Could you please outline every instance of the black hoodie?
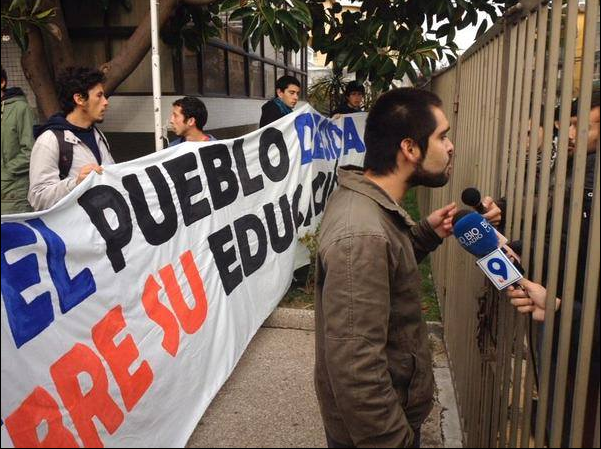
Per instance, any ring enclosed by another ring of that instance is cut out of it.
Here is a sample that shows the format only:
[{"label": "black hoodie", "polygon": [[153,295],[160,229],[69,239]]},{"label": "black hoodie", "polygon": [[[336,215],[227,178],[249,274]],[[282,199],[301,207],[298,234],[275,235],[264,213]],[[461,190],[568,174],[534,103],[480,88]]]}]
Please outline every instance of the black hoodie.
[{"label": "black hoodie", "polygon": [[4,93],[1,100],[5,101],[11,98],[19,96],[25,96],[25,94],[20,87],[13,87],[5,89]]},{"label": "black hoodie", "polygon": [[83,142],[93,153],[99,165],[102,163],[101,158],[100,150],[96,141],[94,130],[94,126],[87,128],[82,128],[74,125],[69,122],[62,113],[57,113],[49,118],[45,124],[34,126],[34,138],[38,138],[42,133],[48,130],[69,130]]}]

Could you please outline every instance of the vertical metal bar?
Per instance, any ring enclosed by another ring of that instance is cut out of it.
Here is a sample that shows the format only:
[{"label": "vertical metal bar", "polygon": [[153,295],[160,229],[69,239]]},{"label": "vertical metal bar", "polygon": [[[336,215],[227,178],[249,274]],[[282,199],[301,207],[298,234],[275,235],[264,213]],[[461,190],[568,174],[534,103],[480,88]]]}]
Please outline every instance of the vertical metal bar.
[{"label": "vertical metal bar", "polygon": [[[523,240],[524,246],[522,257],[522,264],[528,272],[530,264],[530,258],[532,238],[533,209],[534,205],[536,174],[536,166],[539,147],[539,129],[541,117],[541,108],[544,76],[535,76],[531,118],[528,163],[528,181],[526,191],[526,197]],[[526,376],[524,388],[524,404],[520,447],[529,447],[531,425],[532,399],[534,384],[534,371],[537,361],[530,358],[526,370]],[[547,4],[538,7],[538,19],[537,28],[535,73],[540,74],[544,73],[547,34],[548,10]],[[530,317],[528,324],[528,334],[530,338],[528,344],[530,357],[534,351],[534,333],[532,328],[533,324]]]},{"label": "vertical metal bar", "polygon": [[[521,228],[524,180],[526,157],[526,148],[528,133],[528,124],[530,104],[532,89],[532,77],[534,53],[534,45],[536,26],[536,13],[527,18],[525,63],[521,96],[521,107],[518,145],[516,149],[518,154],[517,167],[517,174],[514,204],[514,220],[511,233],[509,233],[510,239],[515,239],[520,237]],[[515,350],[513,385],[513,394],[510,424],[510,446],[514,448],[517,444],[522,377],[523,349],[525,318],[521,313],[517,318],[517,325],[515,341]]]},{"label": "vertical metal bar", "polygon": [[155,151],[163,150],[162,129],[161,104],[161,88],[160,65],[159,45],[158,36],[159,29],[158,24],[157,6],[159,0],[150,0],[151,26],[151,57],[152,75],[153,97],[154,123]]},{"label": "vertical metal bar", "polygon": [[[500,382],[502,369],[501,367],[502,355],[501,346],[504,340],[504,323],[501,303],[497,301],[497,324],[496,346],[494,352],[494,360],[491,368],[493,372],[492,389],[491,393],[492,397],[491,422],[487,447],[496,447],[497,443],[500,394]],[[503,49],[504,36],[497,39],[497,62],[495,66],[495,77],[497,81],[495,92],[495,117],[493,139],[491,149],[496,149],[495,153],[499,154],[499,148],[494,146],[501,134],[498,130],[502,115],[501,100],[501,90],[503,83],[503,79],[507,77],[505,70],[501,70],[505,65]],[[492,173],[499,173],[495,166],[496,157],[492,157]],[[498,186],[500,179],[495,179],[493,186]]]},{"label": "vertical metal bar", "polygon": [[548,204],[548,195],[553,144],[554,112],[556,100],[558,66],[561,31],[561,24],[562,2],[554,2],[550,19],[551,27],[549,42],[548,62],[546,72],[548,76],[546,86],[544,118],[543,122],[542,160],[539,187],[539,193],[537,212],[534,263],[534,273],[533,280],[538,283],[542,282],[542,274],[546,227]]},{"label": "vertical metal bar", "polygon": [[[476,446],[476,436],[478,424],[478,414],[476,411],[476,394],[478,391],[478,376],[476,375],[477,357],[477,346],[475,339],[476,330],[474,301],[470,301],[469,313],[467,317],[469,321],[469,331],[468,336],[469,340],[468,351],[468,379],[471,386],[468,390],[467,398],[468,400],[468,408],[469,424],[468,429],[470,446]],[[470,153],[470,160],[475,161],[470,180],[476,180],[479,176],[479,163],[478,158],[477,131],[479,128],[481,114],[477,114],[474,112],[479,111],[482,76],[482,70],[483,50],[481,49],[473,56],[474,60],[473,72],[475,79],[472,96],[473,100],[473,106],[471,110],[473,117],[472,123]],[[473,285],[474,278],[473,273],[467,272],[469,285]]]},{"label": "vertical metal bar", "polygon": [[598,392],[597,398],[597,402],[596,423],[595,431],[592,448],[593,447],[597,448],[600,447],[600,425],[601,403],[601,399],[599,394]]},{"label": "vertical metal bar", "polygon": [[[564,201],[568,151],[568,129],[565,125],[569,122],[572,87],[572,73],[575,51],[577,0],[570,0],[568,4],[563,65],[560,116],[559,140],[554,195],[548,277],[546,310],[554,310],[557,286]],[[553,336],[555,313],[547,313],[545,317],[545,325],[543,341],[541,388],[543,386],[539,400],[539,408],[537,412],[537,424],[535,446],[542,446],[544,439],[549,391],[544,387],[548,385],[550,376]],[[560,440],[563,426],[552,429],[552,441]],[[563,356],[560,351],[559,358]],[[564,358],[568,354],[563,354]]]},{"label": "vertical metal bar", "polygon": [[[571,426],[570,447],[582,447],[586,407],[588,397],[587,393],[592,351],[600,348],[593,348],[593,337],[595,330],[595,318],[598,318],[597,311],[598,305],[599,271],[600,259],[599,248],[601,244],[599,231],[601,223],[600,190],[600,153],[598,140],[596,158],[595,179],[589,236],[588,252],[586,265],[587,267],[582,312],[582,326],[580,332],[580,346],[578,355],[575,386],[574,391],[574,400]],[[585,68],[582,73],[587,73]]]},{"label": "vertical metal bar", "polygon": [[522,92],[524,72],[524,64],[525,42],[527,21],[523,18],[518,26],[518,39],[516,60],[515,87],[513,92],[514,98],[512,116],[510,147],[507,186],[507,199],[506,224],[505,235],[513,235],[512,227],[515,205],[517,161],[518,148],[518,138],[521,108],[522,101],[526,101],[522,97]]},{"label": "vertical metal bar", "polygon": [[[591,100],[594,53],[594,42],[596,29],[597,9],[595,2],[588,2],[586,19],[584,49],[582,64],[582,82],[580,86],[580,94],[578,112],[577,139],[572,172],[571,205],[569,219],[565,266],[565,280],[562,294],[561,317],[559,341],[559,362],[556,369],[555,396],[552,421],[551,444],[561,445],[566,397],[566,391],[565,386],[567,381],[571,334],[572,328],[574,299],[580,242],[580,234],[582,218],[583,194],[587,156],[587,148],[589,128],[589,116]],[[572,18],[568,12],[568,20],[578,21],[577,14]],[[565,77],[572,77],[572,71],[567,68]]]},{"label": "vertical metal bar", "polygon": [[501,90],[503,98],[506,100],[499,135],[499,148],[498,153],[500,158],[498,166],[501,168],[501,178],[500,193],[506,194],[507,189],[508,159],[511,129],[511,121],[513,106],[513,95],[509,94],[514,91],[515,72],[516,56],[515,57],[517,42],[517,27],[511,24],[506,22],[504,34],[504,54],[503,59],[506,63],[507,70],[503,78],[503,82]]}]

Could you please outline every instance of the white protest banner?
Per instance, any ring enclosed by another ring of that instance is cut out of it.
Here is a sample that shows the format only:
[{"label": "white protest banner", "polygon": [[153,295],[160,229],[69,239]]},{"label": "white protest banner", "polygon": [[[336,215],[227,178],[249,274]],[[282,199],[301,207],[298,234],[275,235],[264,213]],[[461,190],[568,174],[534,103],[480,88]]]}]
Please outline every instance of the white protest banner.
[{"label": "white protest banner", "polygon": [[314,228],[337,181],[335,167],[348,164],[362,165],[365,113],[329,120],[306,106],[268,126],[236,139],[215,142],[185,143],[134,161],[106,167],[103,174],[90,176],[50,211],[2,217],[1,238],[2,339],[1,344],[1,446],[183,447],[209,404],[228,377],[255,333],[290,286],[298,235]]}]

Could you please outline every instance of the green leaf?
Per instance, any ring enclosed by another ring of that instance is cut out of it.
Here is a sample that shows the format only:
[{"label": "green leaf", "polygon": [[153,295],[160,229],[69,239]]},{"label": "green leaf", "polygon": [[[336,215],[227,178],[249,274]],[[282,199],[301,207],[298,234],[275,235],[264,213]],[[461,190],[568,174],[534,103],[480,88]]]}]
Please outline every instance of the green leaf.
[{"label": "green leaf", "polygon": [[288,12],[293,16],[293,18],[298,21],[301,22],[309,28],[311,28],[313,23],[310,15],[307,15],[296,9],[292,9]]},{"label": "green leaf", "polygon": [[41,1],[42,0],[36,0],[32,9],[31,10],[31,14],[34,14],[40,5]]},{"label": "green leaf", "polygon": [[259,16],[255,15],[252,19],[243,21],[243,31],[244,29],[242,41],[245,42],[247,41],[252,32],[256,29],[259,22]]},{"label": "green leaf", "polygon": [[254,13],[254,9],[250,7],[245,7],[234,10],[229,17],[229,20],[232,21],[239,20],[243,18],[251,15]]},{"label": "green leaf", "polygon": [[377,74],[379,76],[383,76],[390,73],[395,71],[396,67],[395,64],[392,59],[387,57],[386,60],[382,66],[378,69]]},{"label": "green leaf", "polygon": [[277,10],[275,14],[277,19],[285,25],[292,33],[296,35],[298,31],[298,23],[294,18],[288,11],[284,10]]},{"label": "green leaf", "polygon": [[9,12],[15,10],[13,9],[18,9],[23,13],[27,6],[26,0],[13,0],[8,9]]},{"label": "green leaf", "polygon": [[250,41],[253,50],[257,49],[261,41],[263,35],[263,31],[262,26],[267,24],[264,22],[261,26],[256,28],[252,34]]},{"label": "green leaf", "polygon": [[437,29],[436,33],[436,37],[439,38],[446,36],[449,32],[451,27],[450,24],[447,23],[442,25]]},{"label": "green leaf", "polygon": [[52,15],[53,16],[55,12],[54,8],[51,8],[47,10],[39,13],[34,16],[36,19],[41,20],[47,17]]},{"label": "green leaf", "polygon": [[485,18],[479,27],[476,34],[476,39],[482,35],[483,34],[484,34],[488,27],[488,22]]},{"label": "green leaf", "polygon": [[275,21],[275,12],[271,7],[267,6],[265,6],[261,11],[266,20],[272,28]]},{"label": "green leaf", "polygon": [[226,12],[240,6],[240,0],[226,0],[221,4],[220,9],[221,12]]},{"label": "green leaf", "polygon": [[362,67],[366,65],[367,60],[364,56],[360,56],[352,65],[349,65],[349,67],[348,72],[352,73],[361,70]]},{"label": "green leaf", "polygon": [[292,0],[292,2],[295,8],[310,18],[311,16],[311,12],[304,1],[300,0]]}]

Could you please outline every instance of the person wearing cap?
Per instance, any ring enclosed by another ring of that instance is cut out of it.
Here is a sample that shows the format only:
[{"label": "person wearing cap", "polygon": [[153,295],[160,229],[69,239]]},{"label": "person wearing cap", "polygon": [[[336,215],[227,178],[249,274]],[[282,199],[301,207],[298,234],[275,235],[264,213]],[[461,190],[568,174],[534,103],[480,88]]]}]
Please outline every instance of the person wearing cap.
[{"label": "person wearing cap", "polygon": [[360,112],[363,112],[362,106],[365,94],[365,89],[363,85],[355,81],[351,81],[346,85],[345,92],[345,102],[337,108],[332,114],[332,117],[341,114],[348,114]]}]

